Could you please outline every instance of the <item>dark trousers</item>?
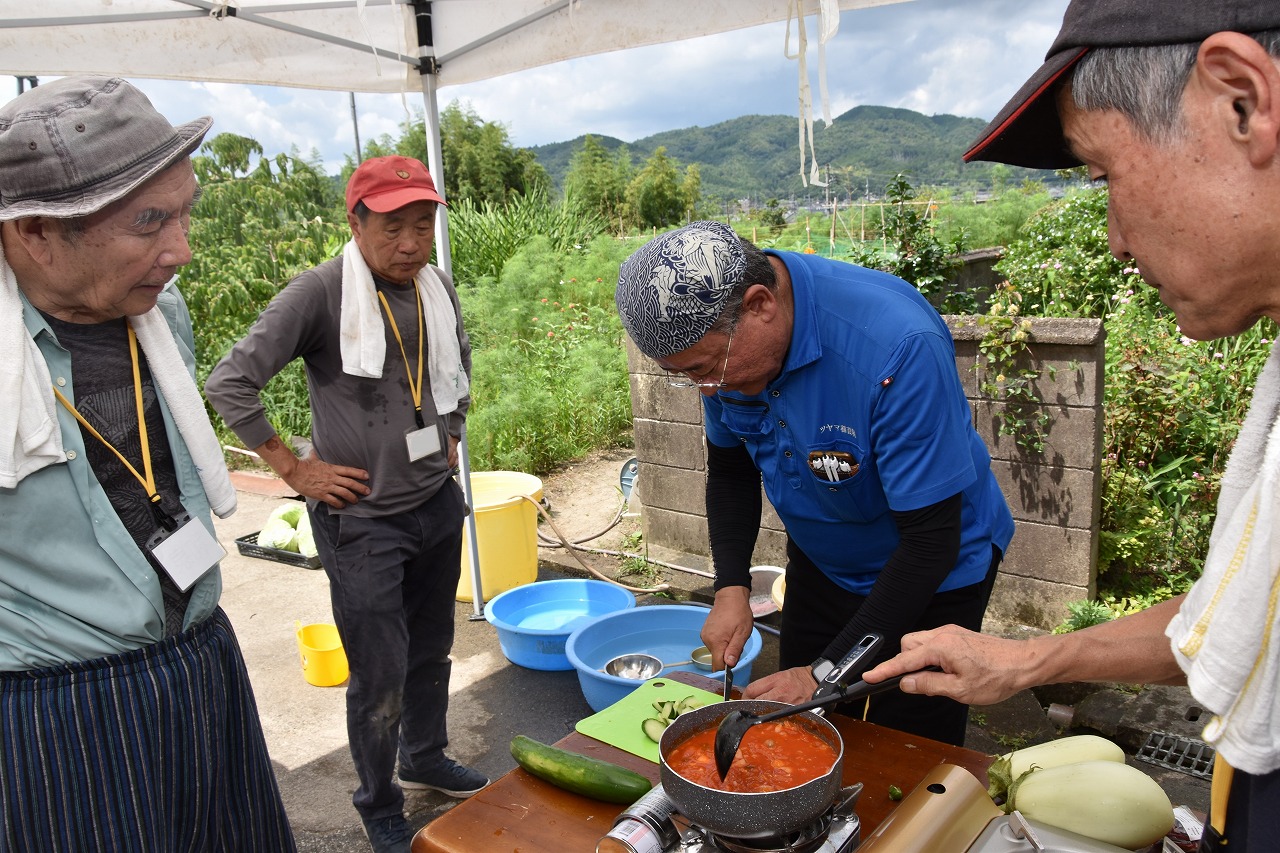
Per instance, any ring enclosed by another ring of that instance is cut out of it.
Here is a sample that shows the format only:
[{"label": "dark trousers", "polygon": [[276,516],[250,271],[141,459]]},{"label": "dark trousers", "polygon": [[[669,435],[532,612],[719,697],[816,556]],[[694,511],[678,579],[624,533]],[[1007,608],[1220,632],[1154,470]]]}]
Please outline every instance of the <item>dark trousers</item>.
[{"label": "dark trousers", "polygon": [[460,487],[451,479],[425,503],[413,511],[386,517],[366,518],[334,513],[323,502],[310,509],[317,551],[329,578],[333,613],[348,659],[350,674],[346,696],[349,745],[360,782],[352,801],[363,819],[375,819],[402,813],[404,796],[393,778],[397,756],[405,771],[422,773],[444,760],[454,609],[460,566],[464,504]]},{"label": "dark trousers", "polygon": [[[827,646],[855,615],[866,598],[838,586],[801,553],[794,553],[794,546],[790,546],[786,578],[786,601],[782,611],[779,662],[780,669],[809,665],[824,653]],[[836,709],[841,713],[869,721],[877,724],[959,746],[964,744],[968,706],[947,698],[905,694],[897,690],[891,690],[854,703],[843,703]],[[979,632],[1001,557],[999,550],[993,548],[993,557],[987,577],[980,583],[935,594],[912,631],[918,631],[953,623]],[[885,660],[897,654],[900,649],[897,637],[886,637],[886,643],[876,661]]]},{"label": "dark trousers", "polygon": [[7,853],[161,853],[294,853],[295,844],[269,759],[250,682],[232,626],[220,608],[206,620],[158,643],[112,656],[29,671],[0,673],[0,851]]}]

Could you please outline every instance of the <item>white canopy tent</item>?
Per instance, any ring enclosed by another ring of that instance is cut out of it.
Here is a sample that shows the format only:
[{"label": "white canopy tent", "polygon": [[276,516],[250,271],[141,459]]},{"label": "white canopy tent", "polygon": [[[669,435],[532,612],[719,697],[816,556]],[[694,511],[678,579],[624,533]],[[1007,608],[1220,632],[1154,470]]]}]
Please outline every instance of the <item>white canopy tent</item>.
[{"label": "white canopy tent", "polygon": [[[0,0],[0,74],[20,76],[107,73],[125,77],[224,82],[358,92],[423,94],[429,169],[443,187],[437,97],[440,87],[477,81],[577,57],[695,37],[783,20],[793,21],[797,48],[802,162],[807,128],[811,131],[804,15],[817,15],[819,47],[837,31],[841,10],[903,2],[899,0],[51,0]],[[476,616],[483,604],[476,533],[470,516],[467,525]],[[437,217],[437,258],[450,271],[447,216]],[[469,505],[472,501],[464,433],[461,474]]]}]

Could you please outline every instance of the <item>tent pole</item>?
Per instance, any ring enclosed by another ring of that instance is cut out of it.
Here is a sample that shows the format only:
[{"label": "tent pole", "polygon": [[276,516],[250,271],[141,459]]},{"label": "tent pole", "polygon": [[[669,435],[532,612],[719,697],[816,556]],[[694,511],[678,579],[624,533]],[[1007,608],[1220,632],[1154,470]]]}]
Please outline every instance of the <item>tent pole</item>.
[{"label": "tent pole", "polygon": [[[431,3],[427,0],[416,0],[413,4],[417,22],[424,102],[424,120],[428,168],[443,198],[445,188],[438,104],[438,66],[435,59],[431,28]],[[464,546],[469,549],[473,611],[471,620],[483,620],[484,595],[482,586],[477,533],[475,526],[475,505],[472,491],[466,426],[464,422],[458,450],[460,477],[466,503],[470,510],[464,520]],[[437,211],[435,247],[438,265],[452,278],[452,267],[450,250],[447,206],[439,206]]]}]

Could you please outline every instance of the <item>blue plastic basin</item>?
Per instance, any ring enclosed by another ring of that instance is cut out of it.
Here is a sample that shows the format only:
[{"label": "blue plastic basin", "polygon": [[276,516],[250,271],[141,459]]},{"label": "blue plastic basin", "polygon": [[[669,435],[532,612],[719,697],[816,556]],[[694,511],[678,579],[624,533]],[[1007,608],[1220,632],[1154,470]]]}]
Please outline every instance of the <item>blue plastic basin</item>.
[{"label": "blue plastic basin", "polygon": [[[700,632],[710,610],[690,605],[656,604],[612,613],[598,617],[577,628],[570,636],[564,650],[577,675],[584,697],[593,710],[600,711],[625,697],[643,682],[612,675],[599,671],[607,662],[618,655],[640,652],[652,655],[667,663],[689,660],[694,649],[702,645]],[[762,640],[759,631],[753,628],[738,664],[733,668],[734,684],[740,687],[750,682],[752,664],[762,649]],[[663,675],[682,670],[699,671],[693,664],[664,669]]]},{"label": "blue plastic basin", "polygon": [[614,584],[592,579],[564,579],[532,582],[506,591],[489,600],[484,609],[486,620],[496,628],[503,655],[512,663],[535,670],[561,671],[573,668],[565,653],[567,639],[577,627],[602,615],[635,607],[636,599],[631,592]]}]

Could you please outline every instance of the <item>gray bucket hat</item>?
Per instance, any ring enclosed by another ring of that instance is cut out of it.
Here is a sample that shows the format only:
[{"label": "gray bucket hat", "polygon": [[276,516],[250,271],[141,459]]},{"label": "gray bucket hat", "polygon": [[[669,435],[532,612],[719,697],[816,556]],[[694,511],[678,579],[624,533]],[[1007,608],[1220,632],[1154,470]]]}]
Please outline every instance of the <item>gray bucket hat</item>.
[{"label": "gray bucket hat", "polygon": [[35,216],[66,218],[88,215],[127,195],[151,178],[195,151],[213,122],[209,116],[174,127],[155,108],[140,90],[119,77],[75,76],[37,86],[0,107],[0,221]]},{"label": "gray bucket hat", "polygon": [[630,256],[621,266],[615,300],[623,325],[639,349],[650,358],[664,358],[693,346],[710,330],[720,316],[725,299],[742,280],[746,269],[746,254],[740,239],[728,225],[715,221],[698,221],[655,237]]}]

